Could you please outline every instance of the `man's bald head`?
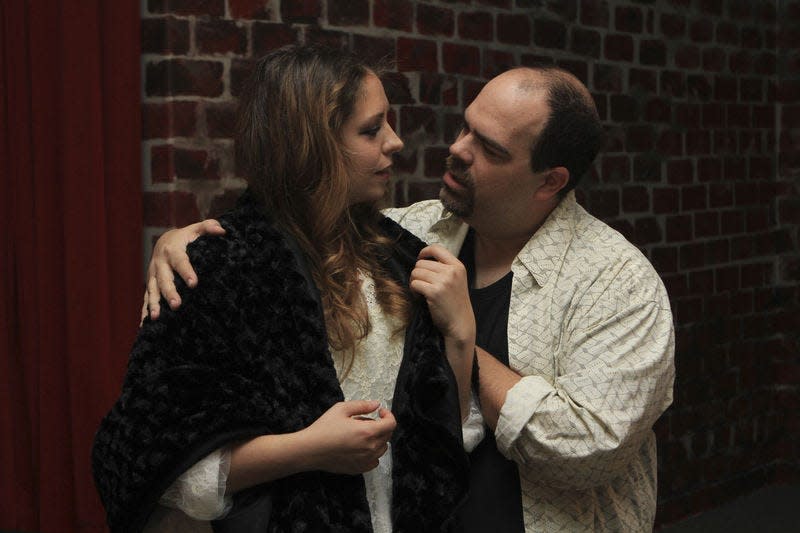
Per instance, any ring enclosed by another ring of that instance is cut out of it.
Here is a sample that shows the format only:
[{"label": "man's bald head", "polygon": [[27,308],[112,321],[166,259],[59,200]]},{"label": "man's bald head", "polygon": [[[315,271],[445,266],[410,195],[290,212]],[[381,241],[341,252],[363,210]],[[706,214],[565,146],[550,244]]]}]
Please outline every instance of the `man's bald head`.
[{"label": "man's bald head", "polygon": [[[569,181],[562,191],[562,195],[575,187],[580,179],[590,168],[601,146],[603,130],[594,101],[586,86],[571,73],[555,67],[519,67],[500,74],[489,83],[512,83],[518,92],[532,94],[543,93],[546,99],[549,113],[540,131],[536,133],[531,150],[531,167],[534,173],[559,166],[564,167],[569,171]],[[523,114],[526,109],[519,109]]]}]

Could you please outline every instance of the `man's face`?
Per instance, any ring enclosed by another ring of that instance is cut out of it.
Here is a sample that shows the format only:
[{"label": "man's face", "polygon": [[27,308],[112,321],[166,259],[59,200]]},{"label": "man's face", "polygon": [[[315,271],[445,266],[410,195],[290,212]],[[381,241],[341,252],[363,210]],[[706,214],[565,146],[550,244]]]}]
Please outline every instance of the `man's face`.
[{"label": "man's face", "polygon": [[439,198],[448,210],[470,222],[491,217],[517,216],[530,208],[530,201],[540,181],[530,168],[530,148],[544,125],[549,112],[544,91],[520,91],[512,74],[506,73],[490,81],[466,110],[464,116],[464,125],[458,137],[451,146]]}]

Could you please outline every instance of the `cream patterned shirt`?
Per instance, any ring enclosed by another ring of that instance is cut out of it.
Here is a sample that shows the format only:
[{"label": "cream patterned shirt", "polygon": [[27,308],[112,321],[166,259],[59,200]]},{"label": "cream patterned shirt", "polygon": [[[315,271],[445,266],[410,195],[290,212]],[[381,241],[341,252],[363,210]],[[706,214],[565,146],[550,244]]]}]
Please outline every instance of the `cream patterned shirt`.
[{"label": "cream patterned shirt", "polygon": [[[509,364],[522,378],[508,393],[501,410],[495,433],[499,451],[519,466],[524,520],[527,532],[594,531],[644,532],[652,530],[656,506],[656,448],[652,425],[671,403],[674,374],[674,329],[668,298],[661,280],[646,258],[616,231],[587,213],[569,192],[518,254],[512,265],[513,276],[508,324]],[[469,228],[458,218],[446,215],[437,199],[390,210],[384,212],[427,243],[439,243],[457,255]]]}]

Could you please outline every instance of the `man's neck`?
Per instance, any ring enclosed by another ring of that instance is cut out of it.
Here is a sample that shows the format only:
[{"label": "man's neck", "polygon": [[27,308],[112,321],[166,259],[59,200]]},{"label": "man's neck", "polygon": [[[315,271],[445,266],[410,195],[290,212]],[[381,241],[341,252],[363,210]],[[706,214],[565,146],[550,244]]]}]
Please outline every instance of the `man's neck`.
[{"label": "man's neck", "polygon": [[488,286],[502,278],[510,271],[514,260],[525,245],[541,226],[557,204],[553,204],[527,223],[514,228],[510,228],[495,224],[479,224],[477,220],[471,225],[474,231],[474,288],[482,288]]}]

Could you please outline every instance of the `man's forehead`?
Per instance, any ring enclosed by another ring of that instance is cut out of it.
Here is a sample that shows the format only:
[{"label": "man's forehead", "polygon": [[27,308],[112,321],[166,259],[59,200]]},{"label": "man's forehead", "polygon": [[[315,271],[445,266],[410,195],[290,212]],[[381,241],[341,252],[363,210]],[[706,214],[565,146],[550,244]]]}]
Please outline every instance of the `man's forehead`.
[{"label": "man's forehead", "polygon": [[502,143],[508,145],[518,142],[528,146],[531,139],[538,134],[547,118],[549,110],[545,93],[513,90],[504,90],[494,91],[490,86],[489,91],[481,91],[474,101],[466,108],[464,115],[466,122],[472,127]]}]

